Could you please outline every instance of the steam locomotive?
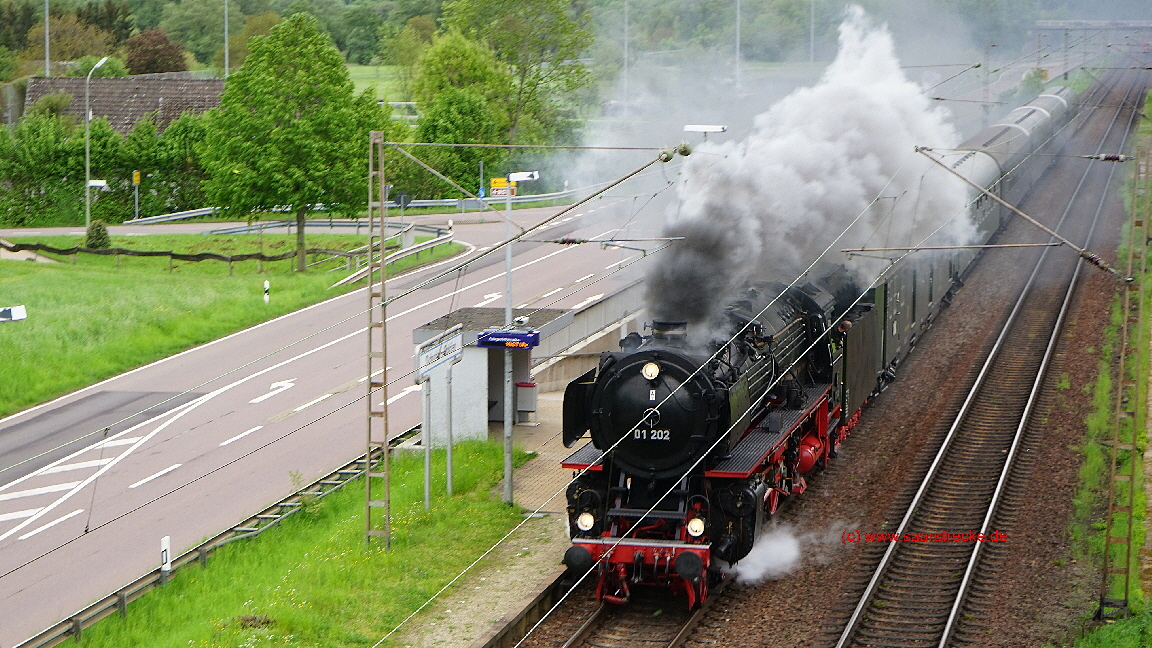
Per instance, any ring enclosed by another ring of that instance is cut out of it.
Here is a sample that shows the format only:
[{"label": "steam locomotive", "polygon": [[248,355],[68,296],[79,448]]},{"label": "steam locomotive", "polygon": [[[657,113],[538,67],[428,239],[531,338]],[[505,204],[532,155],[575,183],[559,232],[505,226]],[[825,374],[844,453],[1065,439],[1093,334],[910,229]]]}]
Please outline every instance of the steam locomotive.
[{"label": "steam locomotive", "polygon": [[[626,604],[635,586],[661,586],[686,595],[690,608],[705,600],[719,561],[734,563],[747,555],[782,499],[806,491],[806,477],[823,468],[852,430],[865,403],[893,380],[899,364],[961,284],[978,251],[966,248],[943,254],[911,256],[887,272],[885,279],[862,295],[843,268],[822,273],[819,279],[790,287],[767,281],[752,282],[722,316],[729,331],[713,343],[691,344],[685,322],[653,322],[650,337],[632,333],[621,341],[620,350],[602,354],[598,366],[570,383],[564,394],[563,441],[568,448],[590,433],[591,439],[562,462],[562,467],[580,472],[567,489],[567,514],[572,543],[562,560],[574,576],[598,570],[597,598],[611,603]],[[1021,201],[1054,157],[1035,153],[1059,151],[1077,107],[1075,92],[1057,86],[948,153],[951,168],[1012,204]],[[984,242],[993,236],[1010,212],[972,188],[968,210]]]}]

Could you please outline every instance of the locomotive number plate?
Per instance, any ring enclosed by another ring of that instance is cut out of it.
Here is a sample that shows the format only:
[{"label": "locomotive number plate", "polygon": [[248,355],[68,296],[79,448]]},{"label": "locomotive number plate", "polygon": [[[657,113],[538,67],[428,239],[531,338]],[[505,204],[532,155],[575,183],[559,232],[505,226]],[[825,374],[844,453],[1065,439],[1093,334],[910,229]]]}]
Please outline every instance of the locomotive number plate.
[{"label": "locomotive number plate", "polygon": [[638,429],[634,431],[634,438],[641,440],[654,440],[670,441],[670,430],[664,429],[644,430],[646,429]]}]

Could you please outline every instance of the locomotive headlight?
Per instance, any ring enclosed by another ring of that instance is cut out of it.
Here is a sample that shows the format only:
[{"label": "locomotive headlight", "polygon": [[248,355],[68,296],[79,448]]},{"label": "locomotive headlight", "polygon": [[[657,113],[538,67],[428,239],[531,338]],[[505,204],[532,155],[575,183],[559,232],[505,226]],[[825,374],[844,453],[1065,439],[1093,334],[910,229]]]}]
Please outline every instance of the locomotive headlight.
[{"label": "locomotive headlight", "polygon": [[699,537],[705,532],[705,521],[700,518],[692,518],[687,522],[686,527],[688,534],[692,537]]},{"label": "locomotive headlight", "polygon": [[654,380],[660,373],[660,366],[655,362],[649,362],[644,364],[641,371],[643,377],[648,380]]},{"label": "locomotive headlight", "polygon": [[577,528],[581,531],[586,532],[592,529],[595,523],[595,517],[592,513],[584,512],[579,515],[576,521]]}]

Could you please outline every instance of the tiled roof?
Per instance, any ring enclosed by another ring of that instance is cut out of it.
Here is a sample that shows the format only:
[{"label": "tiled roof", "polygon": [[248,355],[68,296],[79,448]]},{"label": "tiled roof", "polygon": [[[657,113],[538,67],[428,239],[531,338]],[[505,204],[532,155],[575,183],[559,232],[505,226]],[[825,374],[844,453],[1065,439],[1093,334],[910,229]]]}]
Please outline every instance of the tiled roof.
[{"label": "tiled roof", "polygon": [[[93,119],[107,117],[112,128],[122,134],[128,134],[140,118],[152,112],[157,113],[156,123],[161,131],[171,122],[187,111],[202,113],[219,105],[224,86],[223,79],[189,79],[157,78],[151,75],[140,75],[121,78],[92,78],[88,89]],[[39,99],[48,94],[66,92],[72,96],[72,101],[63,112],[82,120],[84,116],[85,79],[75,77],[29,78],[24,106],[25,112]]]}]

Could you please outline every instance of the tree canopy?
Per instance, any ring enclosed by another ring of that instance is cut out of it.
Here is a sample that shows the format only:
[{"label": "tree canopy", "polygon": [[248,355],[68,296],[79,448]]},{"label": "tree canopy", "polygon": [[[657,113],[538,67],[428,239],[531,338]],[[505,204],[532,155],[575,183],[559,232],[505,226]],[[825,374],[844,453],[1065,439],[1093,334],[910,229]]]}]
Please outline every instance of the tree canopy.
[{"label": "tree canopy", "polygon": [[[223,25],[224,21],[223,4],[218,0],[184,0],[178,4],[172,2],[164,6],[160,25],[169,35],[177,40],[202,63],[207,64],[211,63],[214,53],[223,46]],[[243,15],[239,4],[233,0],[229,0],[228,5],[231,26],[233,19],[240,19]]]},{"label": "tree canopy", "polygon": [[486,43],[512,74],[514,94],[510,97],[508,142],[514,144],[522,120],[530,114],[547,121],[553,105],[561,96],[589,85],[592,81],[579,59],[592,44],[593,35],[584,28],[589,19],[584,13],[573,15],[569,0],[455,0],[444,5],[445,25]]},{"label": "tree canopy", "polygon": [[313,16],[301,13],[272,28],[269,37],[256,38],[245,64],[230,77],[219,107],[206,114],[207,135],[199,151],[209,177],[205,189],[211,203],[243,215],[284,205],[294,211],[298,222],[298,270],[304,270],[303,220],[309,209],[322,204],[336,213],[356,214],[365,204],[365,158],[369,130],[388,130],[389,118],[369,92],[356,96],[340,55]]},{"label": "tree canopy", "polygon": [[187,70],[183,47],[178,43],[172,41],[164,30],[156,28],[142,32],[128,39],[125,44],[126,64],[132,74],[143,74],[182,71]]}]

